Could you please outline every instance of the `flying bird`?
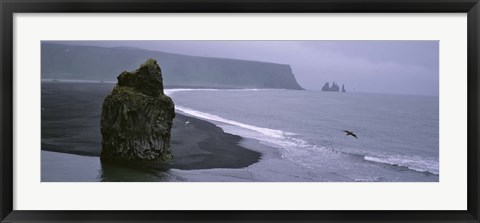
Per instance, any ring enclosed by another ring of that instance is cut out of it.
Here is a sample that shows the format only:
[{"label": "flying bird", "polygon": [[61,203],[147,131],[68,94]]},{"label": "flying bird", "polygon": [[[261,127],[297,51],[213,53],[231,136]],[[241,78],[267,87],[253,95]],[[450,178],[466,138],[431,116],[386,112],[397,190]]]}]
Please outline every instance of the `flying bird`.
[{"label": "flying bird", "polygon": [[346,136],[350,135],[351,136],[356,138],[357,139],[358,139],[356,135],[352,132],[347,130],[344,130],[342,131],[346,133]]},{"label": "flying bird", "polygon": [[185,124],[185,128],[190,122],[190,121],[186,121]]}]

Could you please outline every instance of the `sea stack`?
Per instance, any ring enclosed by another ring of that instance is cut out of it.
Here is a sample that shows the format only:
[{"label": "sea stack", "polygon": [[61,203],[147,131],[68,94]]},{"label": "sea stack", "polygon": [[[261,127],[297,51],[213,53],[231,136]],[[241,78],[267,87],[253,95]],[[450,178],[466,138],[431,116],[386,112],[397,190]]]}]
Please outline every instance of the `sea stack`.
[{"label": "sea stack", "polygon": [[125,162],[150,161],[160,162],[172,159],[170,147],[170,133],[174,116],[175,118],[174,104],[170,97],[166,96],[163,91],[163,82],[161,70],[155,59],[149,59],[137,69],[131,72],[123,72],[117,77],[118,82],[112,91],[105,99],[102,106],[101,123],[102,144],[101,161]]},{"label": "sea stack", "polygon": [[[333,82],[331,87],[329,84],[329,82],[326,82],[321,89],[323,91],[335,92],[339,92],[340,90],[339,85],[334,82]],[[341,92],[346,92],[344,84],[342,84],[342,87]]]}]

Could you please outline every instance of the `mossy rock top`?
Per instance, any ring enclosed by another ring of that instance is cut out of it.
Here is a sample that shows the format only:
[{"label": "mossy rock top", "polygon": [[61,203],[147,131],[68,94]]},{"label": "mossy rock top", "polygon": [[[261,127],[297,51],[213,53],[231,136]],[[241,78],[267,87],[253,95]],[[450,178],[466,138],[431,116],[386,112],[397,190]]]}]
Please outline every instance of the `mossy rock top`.
[{"label": "mossy rock top", "polygon": [[119,87],[129,87],[133,88],[137,91],[150,96],[156,96],[163,95],[163,82],[161,70],[155,59],[148,59],[145,63],[140,66],[137,70],[130,72],[125,71],[120,74],[117,78]]},{"label": "mossy rock top", "polygon": [[102,107],[102,111],[100,124],[102,137],[102,149],[101,158],[102,162],[110,162],[129,163],[134,162],[138,164],[142,164],[146,161],[163,162],[172,158],[170,147],[170,134],[175,114],[174,104],[170,97],[163,93],[162,73],[159,66],[155,60],[149,59],[136,70],[131,72],[123,72],[117,77],[118,82],[112,91],[104,100]]}]

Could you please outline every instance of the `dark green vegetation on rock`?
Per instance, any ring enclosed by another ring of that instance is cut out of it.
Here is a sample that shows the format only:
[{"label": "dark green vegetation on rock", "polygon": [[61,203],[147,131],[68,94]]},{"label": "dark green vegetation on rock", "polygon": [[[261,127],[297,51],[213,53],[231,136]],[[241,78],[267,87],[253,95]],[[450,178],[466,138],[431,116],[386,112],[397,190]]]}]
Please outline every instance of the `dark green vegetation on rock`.
[{"label": "dark green vegetation on rock", "polygon": [[136,70],[132,72],[122,72],[118,77],[118,83],[112,91],[105,99],[102,106],[101,123],[102,144],[101,161],[151,161],[160,162],[172,159],[170,147],[170,133],[174,116],[175,118],[174,104],[170,97],[164,95],[162,75],[160,68],[155,60],[149,59]]},{"label": "dark green vegetation on rock", "polygon": [[230,88],[268,88],[291,89],[303,89],[297,82],[290,66],[285,64],[278,64],[265,62],[218,58],[192,56],[131,48],[119,47],[112,47],[74,46],[42,42],[41,47],[41,74],[43,79],[64,79],[110,81],[115,80],[115,75],[123,71],[136,69],[139,64],[150,58],[154,58],[159,61],[164,73],[163,77],[165,86],[170,85],[185,87]]}]

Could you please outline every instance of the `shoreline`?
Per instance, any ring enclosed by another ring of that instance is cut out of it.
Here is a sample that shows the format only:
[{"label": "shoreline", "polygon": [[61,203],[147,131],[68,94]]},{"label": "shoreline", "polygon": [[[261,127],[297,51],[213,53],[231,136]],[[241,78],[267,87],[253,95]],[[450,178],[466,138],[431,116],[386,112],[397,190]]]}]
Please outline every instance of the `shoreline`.
[{"label": "shoreline", "polygon": [[[93,157],[99,157],[101,152],[100,115],[104,97],[112,91],[108,85],[103,85],[96,83],[72,83],[64,84],[55,82],[51,84],[42,82],[42,99],[41,150]],[[176,112],[176,116],[173,122],[170,146],[174,158],[167,163],[160,164],[167,169],[174,169],[187,170],[221,168],[245,168],[261,160],[262,154],[241,145],[244,138],[224,132],[221,128],[210,122]],[[186,121],[190,122],[186,125]]]},{"label": "shoreline", "polygon": [[[164,89],[208,89],[231,90],[254,89],[266,89],[268,90],[272,89],[293,90],[307,90],[305,89],[299,89],[277,88],[255,88],[257,87],[250,88],[246,88],[231,86],[218,86],[214,85],[210,86],[200,85],[176,85],[166,84],[165,86],[164,84]],[[51,84],[95,84],[112,85],[116,85],[118,81],[89,80],[62,79],[41,79],[42,84],[46,84],[44,83]]]},{"label": "shoreline", "polygon": [[[42,181],[82,181],[83,178],[74,178],[78,174],[90,174],[88,178],[92,181],[141,182],[159,181],[234,182],[252,181],[261,182],[326,182],[330,181],[339,182],[375,181],[388,182],[438,182],[439,175],[409,168],[409,156],[396,162],[373,162],[366,159],[365,155],[339,151],[329,148],[318,147],[293,136],[281,137],[281,142],[269,140],[235,128],[246,124],[222,118],[213,118],[200,112],[194,112],[178,107],[172,130],[171,147],[174,158],[171,162],[156,163],[146,161],[136,165],[131,163],[119,164],[101,163],[99,158],[101,147],[101,137],[99,128],[101,107],[105,96],[110,93],[115,84],[81,83],[42,83]],[[256,129],[255,125],[246,129]],[[46,151],[54,151],[62,153],[50,153]],[[283,143],[287,143],[285,148]]]}]

